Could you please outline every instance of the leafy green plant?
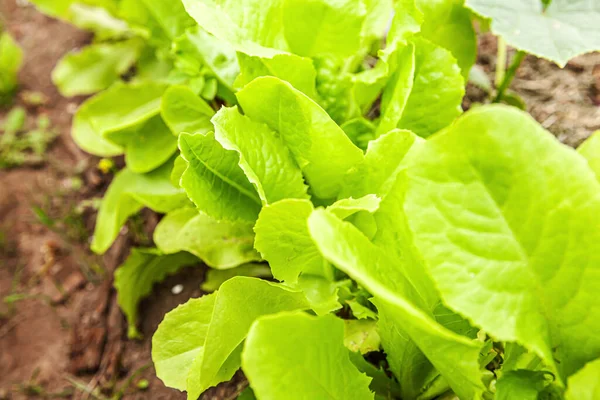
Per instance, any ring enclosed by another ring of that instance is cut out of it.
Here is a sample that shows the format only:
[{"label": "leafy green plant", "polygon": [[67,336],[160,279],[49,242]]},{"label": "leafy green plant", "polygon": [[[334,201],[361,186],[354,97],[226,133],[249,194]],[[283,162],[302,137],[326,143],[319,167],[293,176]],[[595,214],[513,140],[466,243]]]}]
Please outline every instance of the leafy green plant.
[{"label": "leafy green plant", "polygon": [[[207,389],[230,379],[241,367],[251,386],[239,398],[278,399],[494,399],[581,398],[594,395],[593,381],[600,355],[598,291],[600,190],[597,134],[576,153],[560,144],[525,113],[502,105],[483,106],[462,114],[465,81],[477,53],[471,12],[459,0],[293,0],[273,1],[183,0],[179,2],[126,0],[89,3],[130,27],[128,39],[104,43],[104,32],[92,46],[140,43],[140,52],[121,82],[125,67],[103,54],[99,75],[81,66],[96,57],[87,49],[64,60],[54,77],[77,72],[85,84],[64,83],[63,92],[108,88],[85,102],[74,117],[73,138],[85,150],[103,157],[124,155],[127,167],[115,176],[99,211],[91,249],[101,254],[111,246],[126,220],[145,206],[165,215],[154,232],[154,249],[135,249],[115,276],[118,300],[128,318],[130,336],[136,337],[137,303],[165,276],[200,259],[214,269],[203,288],[213,293],[189,301],[167,314],[154,336],[152,354],[157,373],[167,386],[186,391],[189,399],[196,399]],[[81,21],[71,3],[37,2],[41,7],[62,4],[56,15]]]}]

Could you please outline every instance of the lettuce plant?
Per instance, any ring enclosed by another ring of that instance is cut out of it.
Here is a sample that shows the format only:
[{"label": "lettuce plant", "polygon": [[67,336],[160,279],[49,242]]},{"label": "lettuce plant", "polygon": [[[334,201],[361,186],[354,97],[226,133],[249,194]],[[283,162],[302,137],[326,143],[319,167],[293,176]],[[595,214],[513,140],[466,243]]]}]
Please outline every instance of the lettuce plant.
[{"label": "lettuce plant", "polygon": [[[152,355],[158,376],[167,386],[187,392],[188,399],[197,399],[206,389],[229,380],[241,368],[250,385],[238,398],[277,399],[582,399],[597,396],[600,352],[598,292],[600,288],[600,182],[598,134],[576,152],[562,145],[525,113],[502,105],[481,106],[464,113],[461,107],[466,77],[476,58],[476,39],[469,9],[456,0],[184,0],[180,2],[124,0],[100,8],[127,25],[144,50],[124,83],[118,81],[83,104],[74,118],[73,136],[83,149],[101,156],[124,155],[127,167],[115,176],[100,209],[91,249],[100,254],[109,248],[127,219],[145,206],[165,215],[154,232],[155,249],[135,249],[115,277],[119,301],[130,322],[130,336],[136,336],[137,303],[164,276],[201,259],[213,269],[203,287],[213,293],[191,300],[168,313],[153,337]],[[146,23],[138,25],[123,16],[137,7],[147,13]],[[95,79],[89,86],[99,91],[107,81]],[[558,12],[561,1],[553,1],[546,11]],[[111,60],[102,56],[97,68],[103,69]],[[107,74],[112,79],[124,71],[120,67]],[[103,43],[97,45],[123,46],[123,40]],[[498,3],[467,1],[473,10],[477,5]]]}]

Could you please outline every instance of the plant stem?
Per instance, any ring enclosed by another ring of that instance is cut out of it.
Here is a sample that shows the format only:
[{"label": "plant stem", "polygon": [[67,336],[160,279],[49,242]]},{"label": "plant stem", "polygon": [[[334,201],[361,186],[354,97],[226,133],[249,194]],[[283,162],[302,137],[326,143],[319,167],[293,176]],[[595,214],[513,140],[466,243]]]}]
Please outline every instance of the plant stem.
[{"label": "plant stem", "polygon": [[495,104],[501,101],[506,91],[509,87],[513,80],[519,67],[527,54],[523,51],[518,51],[515,55],[513,59],[511,64],[507,70],[500,85],[496,96],[493,101]]},{"label": "plant stem", "polygon": [[502,37],[498,36],[497,47],[498,47],[497,52],[496,72],[495,77],[495,82],[497,89],[503,80],[504,80],[507,62],[507,47],[506,43]]}]

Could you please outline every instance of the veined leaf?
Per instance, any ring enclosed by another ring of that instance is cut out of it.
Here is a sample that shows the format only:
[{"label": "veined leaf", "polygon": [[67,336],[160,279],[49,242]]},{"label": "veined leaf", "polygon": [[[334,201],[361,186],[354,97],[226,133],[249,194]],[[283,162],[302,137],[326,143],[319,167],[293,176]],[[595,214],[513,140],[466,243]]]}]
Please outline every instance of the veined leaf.
[{"label": "veined leaf", "polygon": [[98,214],[91,247],[94,252],[102,255],[109,248],[117,236],[122,226],[130,216],[136,213],[145,206],[149,207],[155,211],[165,213],[190,204],[183,190],[174,187],[170,182],[169,176],[173,163],[169,161],[159,168],[147,174],[137,174],[127,169],[127,168],[117,173],[103,199]]},{"label": "veined leaf", "polygon": [[172,254],[181,251],[186,251],[195,255],[210,267],[221,269],[229,269],[253,261],[260,261],[262,257],[253,249],[254,235],[251,223],[216,220],[194,208],[183,208],[171,212],[164,217],[157,226],[154,232],[154,242],[161,251],[167,254]]},{"label": "veined leaf", "polygon": [[92,94],[105,89],[120,79],[121,75],[128,71],[139,57],[142,43],[136,39],[113,43],[98,43],[87,46],[80,51],[70,53],[61,59],[53,71],[52,76],[53,83],[57,86],[62,95],[68,97],[72,96]]},{"label": "veined leaf", "polygon": [[600,26],[597,22],[600,17],[600,4],[594,1],[582,0],[552,0],[546,8],[541,0],[508,0],[500,4],[494,0],[466,0],[466,5],[477,13],[492,20],[491,29],[495,34],[503,37],[509,45],[555,62],[563,68],[570,59],[578,55],[600,49]]},{"label": "veined leaf", "polygon": [[342,321],[330,315],[322,317],[313,317],[303,313],[281,313],[260,318],[251,327],[242,355],[243,369],[257,397],[264,400],[293,399],[349,399],[364,400],[375,398],[369,389],[370,378],[360,373],[352,363],[343,344],[344,328]]},{"label": "veined leaf", "polygon": [[210,120],[215,112],[205,101],[198,96],[190,89],[184,86],[171,86],[163,95],[161,105],[161,117],[174,135],[178,135],[183,132],[192,134],[197,133],[201,133],[205,134],[214,129]]},{"label": "veined leaf", "polygon": [[291,198],[308,198],[307,189],[300,170],[286,146],[277,133],[272,130],[265,124],[256,122],[238,112],[237,107],[232,108],[222,108],[212,120],[215,130],[215,138],[225,149],[236,152],[239,157],[239,166],[244,172],[247,178],[253,185],[261,200],[263,205],[270,204],[279,200]]},{"label": "veined leaf", "polygon": [[311,187],[313,194],[322,199],[333,199],[340,190],[344,176],[349,169],[364,159],[362,151],[353,144],[337,124],[314,101],[285,82],[273,77],[256,78],[236,95],[246,115],[256,121],[265,123],[279,134],[292,153]]},{"label": "veined leaf", "polygon": [[591,168],[594,172],[600,182],[600,131],[598,131],[593,134],[583,143],[579,146],[577,150],[588,162]]},{"label": "veined leaf", "polygon": [[225,150],[215,139],[214,134],[211,132],[205,135],[199,134],[194,135],[184,134],[179,135],[179,145],[182,156],[187,163],[187,167],[183,173],[180,183],[190,198],[201,211],[218,220],[223,219],[234,221],[255,221],[262,205],[260,198],[242,170],[238,165],[239,157],[236,152]]},{"label": "veined leaf", "polygon": [[137,338],[141,335],[136,326],[138,315],[138,304],[145,297],[151,293],[154,284],[160,282],[169,275],[175,273],[184,267],[193,265],[198,263],[197,258],[187,253],[181,253],[169,255],[164,255],[156,249],[141,249],[133,248],[125,263],[118,267],[115,272],[114,285],[117,292],[117,301],[121,309],[127,318],[128,324],[128,338]]},{"label": "veined leaf", "polygon": [[[409,348],[415,344],[439,372],[443,375],[460,398],[475,399],[484,391],[478,361],[480,345],[439,325],[425,309],[425,304],[412,285],[403,275],[397,264],[373,244],[357,229],[350,224],[342,221],[327,211],[315,210],[308,220],[310,234],[325,258],[356,280],[373,294],[381,317],[385,317],[396,332],[394,342],[397,347],[387,347],[384,339],[384,347],[390,356],[390,363],[396,363],[396,367],[402,367],[401,363],[410,361],[410,365],[414,365],[415,357],[421,361],[417,365],[427,361]],[[424,381],[415,386],[414,377],[423,378],[424,374],[414,375],[403,368],[396,368],[391,364],[399,380],[403,394],[407,398],[415,397]]]},{"label": "veined leaf", "polygon": [[[475,109],[426,143],[407,169],[407,186],[404,210],[416,244],[447,305],[468,318],[497,340],[516,341],[540,356],[548,366],[559,371],[563,380],[600,354],[600,337],[594,333],[600,330],[600,313],[593,293],[600,291],[600,254],[595,250],[600,239],[600,185],[584,159],[559,143],[530,117],[514,109],[500,106]],[[533,151],[536,155],[537,163],[529,162]],[[557,162],[570,168],[556,168]]]}]

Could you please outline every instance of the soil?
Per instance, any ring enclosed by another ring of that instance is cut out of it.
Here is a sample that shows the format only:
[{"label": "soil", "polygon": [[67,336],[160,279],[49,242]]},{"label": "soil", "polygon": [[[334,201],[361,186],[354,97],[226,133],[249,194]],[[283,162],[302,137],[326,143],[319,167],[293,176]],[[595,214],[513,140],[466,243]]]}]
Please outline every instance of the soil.
[{"label": "soil", "polygon": [[[167,388],[156,378],[150,359],[151,337],[165,313],[190,298],[202,295],[199,287],[205,272],[203,265],[187,269],[157,286],[152,296],[140,306],[143,341],[127,340],[125,321],[117,306],[111,279],[113,270],[123,261],[132,245],[149,243],[150,232],[159,217],[147,211],[122,233],[110,251],[102,258],[91,254],[87,247],[95,216],[94,204],[107,187],[110,177],[97,170],[98,159],[79,151],[70,137],[70,122],[81,98],[65,99],[58,94],[51,81],[50,74],[58,59],[67,52],[89,43],[89,35],[38,13],[30,6],[18,6],[16,0],[1,0],[0,9],[9,30],[21,45],[25,54],[25,62],[20,75],[20,90],[15,103],[27,107],[32,125],[37,115],[47,114],[59,136],[47,153],[46,162],[40,167],[0,170],[0,298],[5,299],[0,304],[0,399],[44,399],[48,398],[101,399],[120,393],[127,399],[185,399],[184,394]],[[528,56],[511,87],[525,100],[530,113],[564,143],[575,146],[600,127],[600,53],[576,58],[564,71],[546,61]],[[495,66],[495,40],[488,36],[482,36],[478,63],[491,76]],[[202,397],[213,400],[234,399],[238,389],[244,385],[242,376],[237,376],[233,383],[222,385]],[[466,107],[485,99],[481,91],[469,84]],[[30,92],[40,92],[46,100],[40,105],[33,105],[26,100]],[[180,283],[185,289],[175,296],[171,289]],[[137,387],[145,379],[149,385],[145,391]],[[1,120],[8,110],[0,110]]]}]

